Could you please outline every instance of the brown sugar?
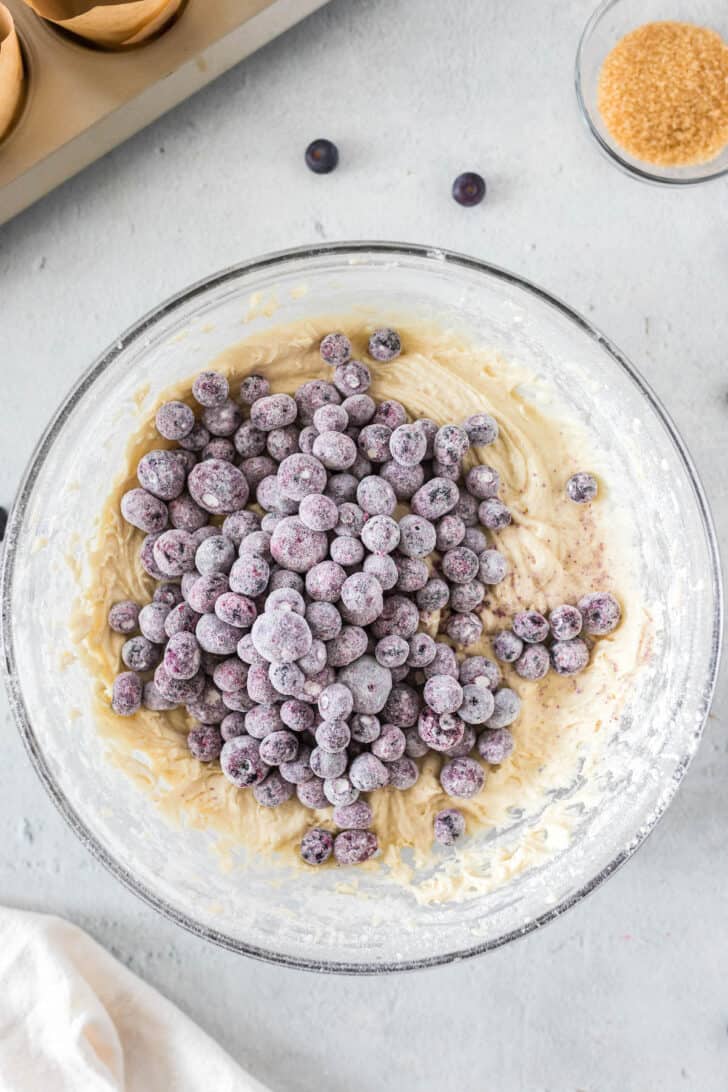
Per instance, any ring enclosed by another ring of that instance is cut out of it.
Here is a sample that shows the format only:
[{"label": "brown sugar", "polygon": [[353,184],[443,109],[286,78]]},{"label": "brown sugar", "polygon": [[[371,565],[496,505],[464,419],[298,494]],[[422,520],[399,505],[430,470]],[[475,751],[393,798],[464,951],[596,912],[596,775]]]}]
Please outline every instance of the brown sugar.
[{"label": "brown sugar", "polygon": [[609,133],[620,146],[636,158],[658,165],[671,166],[705,163],[715,158],[728,143],[728,46],[716,31],[688,23],[662,21],[645,24],[624,36],[606,57],[601,70],[598,89],[598,107]]}]

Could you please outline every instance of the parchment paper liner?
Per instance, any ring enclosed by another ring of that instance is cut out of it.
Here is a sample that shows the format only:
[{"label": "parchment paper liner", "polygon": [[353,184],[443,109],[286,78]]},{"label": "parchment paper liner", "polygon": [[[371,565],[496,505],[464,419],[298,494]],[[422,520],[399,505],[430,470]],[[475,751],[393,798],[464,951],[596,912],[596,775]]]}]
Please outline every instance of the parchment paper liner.
[{"label": "parchment paper liner", "polygon": [[128,0],[120,3],[116,0],[25,0],[26,4],[43,18],[74,34],[103,47],[119,48],[141,43],[155,34],[172,18],[181,7],[185,0]]},{"label": "parchment paper liner", "polygon": [[7,134],[20,110],[24,93],[24,68],[21,50],[11,13],[4,4],[0,3],[0,141]]}]

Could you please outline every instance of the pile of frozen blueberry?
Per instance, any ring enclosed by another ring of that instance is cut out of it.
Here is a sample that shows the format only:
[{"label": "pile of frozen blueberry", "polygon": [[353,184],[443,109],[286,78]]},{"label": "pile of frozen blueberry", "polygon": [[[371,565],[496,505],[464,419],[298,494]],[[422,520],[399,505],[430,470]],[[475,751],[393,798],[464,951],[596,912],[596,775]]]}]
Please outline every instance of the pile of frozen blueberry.
[{"label": "pile of frozen blueberry", "polygon": [[[292,395],[272,393],[264,376],[247,375],[235,401],[224,376],[211,370],[197,376],[191,391],[199,410],[183,402],[167,402],[158,411],[155,426],[170,446],[145,453],[136,468],[139,485],[121,498],[122,517],[145,534],[139,556],[142,567],[158,582],[150,603],[119,602],[110,609],[109,626],[127,637],[120,653],[127,669],[113,683],[112,707],[119,715],[133,715],[141,706],[161,712],[184,706],[195,722],[186,740],[191,754],[204,763],[218,760],[224,776],[238,788],[250,788],[259,804],[273,808],[295,796],[308,809],[332,807],[337,836],[319,827],[307,832],[300,847],[304,861],[317,865],[333,854],[339,864],[366,861],[377,849],[371,807],[361,796],[386,786],[404,791],[420,776],[416,760],[433,750],[444,757],[439,776],[444,793],[455,799],[472,797],[484,787],[484,765],[501,763],[514,749],[510,724],[519,716],[519,696],[503,684],[498,663],[479,655],[456,656],[479,640],[484,626],[477,612],[488,591],[509,572],[505,557],[486,539],[511,523],[511,513],[498,497],[499,473],[480,462],[463,473],[462,460],[470,448],[490,445],[498,436],[497,423],[485,413],[443,427],[426,418],[411,422],[399,401],[376,401],[367,393],[372,376],[342,333],[330,333],[319,347],[332,379],[307,381]],[[549,621],[529,610],[495,639],[496,654],[526,678],[539,678],[550,665],[564,675],[580,670],[589,658],[581,633],[608,632],[610,597],[596,595],[553,612]],[[402,351],[396,330],[377,329],[367,347],[372,360],[387,365]],[[436,817],[434,835],[443,844],[453,844],[466,828],[462,812],[448,807]]]}]

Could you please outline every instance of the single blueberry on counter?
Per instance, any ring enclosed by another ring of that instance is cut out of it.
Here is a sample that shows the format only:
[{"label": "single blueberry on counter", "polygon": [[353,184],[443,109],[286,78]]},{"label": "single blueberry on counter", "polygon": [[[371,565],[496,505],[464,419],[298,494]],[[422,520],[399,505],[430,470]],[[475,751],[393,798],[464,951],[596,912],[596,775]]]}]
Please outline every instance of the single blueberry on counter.
[{"label": "single blueberry on counter", "polygon": [[305,156],[305,161],[310,170],[318,174],[326,174],[332,172],[338,164],[339,154],[337,146],[331,141],[325,138],[320,138],[311,142],[306,149]]},{"label": "single blueberry on counter", "polygon": [[486,193],[486,183],[482,176],[475,172],[465,172],[455,179],[452,186],[452,196],[457,203],[466,207],[472,207],[482,202]]}]

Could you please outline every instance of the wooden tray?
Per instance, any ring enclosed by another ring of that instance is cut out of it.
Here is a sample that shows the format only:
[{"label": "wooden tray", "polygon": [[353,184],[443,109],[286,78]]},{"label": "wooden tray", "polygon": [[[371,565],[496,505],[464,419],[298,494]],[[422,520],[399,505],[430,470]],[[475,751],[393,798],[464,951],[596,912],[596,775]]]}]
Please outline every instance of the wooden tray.
[{"label": "wooden tray", "polygon": [[126,51],[110,52],[88,47],[38,18],[22,0],[3,0],[13,15],[24,53],[28,80],[28,95],[15,127],[0,145],[0,220],[1,224],[310,13],[324,5],[328,0],[189,0],[176,21],[155,40]]}]

